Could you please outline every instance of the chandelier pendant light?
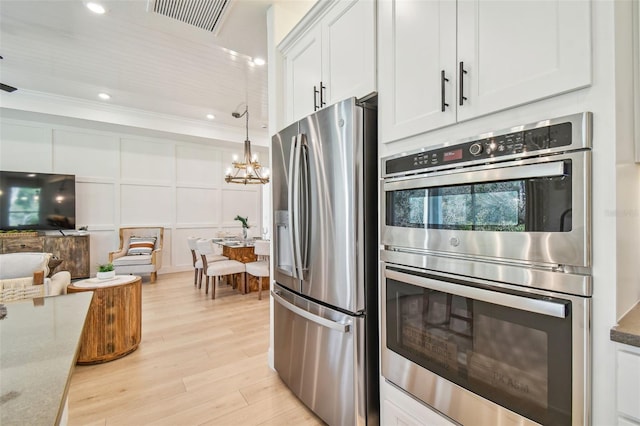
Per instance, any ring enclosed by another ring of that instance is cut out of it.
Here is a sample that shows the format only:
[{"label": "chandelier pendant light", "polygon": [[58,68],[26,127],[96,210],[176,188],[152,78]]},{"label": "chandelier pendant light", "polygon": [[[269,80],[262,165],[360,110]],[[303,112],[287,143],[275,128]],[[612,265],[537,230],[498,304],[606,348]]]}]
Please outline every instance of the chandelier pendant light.
[{"label": "chandelier pendant light", "polygon": [[225,181],[228,183],[245,184],[265,184],[269,182],[268,170],[262,168],[258,160],[257,156],[253,156],[251,152],[251,145],[248,134],[249,119],[248,106],[246,106],[243,114],[235,112],[231,115],[236,118],[246,117],[246,139],[244,143],[244,155],[242,161],[232,161],[232,168],[228,168],[225,175]]}]

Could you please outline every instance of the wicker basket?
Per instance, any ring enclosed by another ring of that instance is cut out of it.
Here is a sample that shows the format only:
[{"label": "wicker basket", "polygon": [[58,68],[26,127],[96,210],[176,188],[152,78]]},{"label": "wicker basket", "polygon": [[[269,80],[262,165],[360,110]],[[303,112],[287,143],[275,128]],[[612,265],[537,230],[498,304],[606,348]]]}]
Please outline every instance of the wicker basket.
[{"label": "wicker basket", "polygon": [[0,280],[0,302],[4,303],[44,296],[45,294],[45,285],[33,285],[33,279],[29,277],[24,278],[8,279]]}]

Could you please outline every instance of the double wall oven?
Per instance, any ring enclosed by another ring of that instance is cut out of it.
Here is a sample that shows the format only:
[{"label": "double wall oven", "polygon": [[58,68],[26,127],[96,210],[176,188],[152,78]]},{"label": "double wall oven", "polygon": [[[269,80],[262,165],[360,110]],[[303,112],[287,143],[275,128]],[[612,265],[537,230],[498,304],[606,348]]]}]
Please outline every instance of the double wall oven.
[{"label": "double wall oven", "polygon": [[533,424],[582,425],[590,422],[590,372],[591,262],[590,183],[591,113],[582,113],[488,133],[453,143],[386,158],[382,161],[381,285],[382,327],[382,374],[386,380],[461,424],[486,425]]}]

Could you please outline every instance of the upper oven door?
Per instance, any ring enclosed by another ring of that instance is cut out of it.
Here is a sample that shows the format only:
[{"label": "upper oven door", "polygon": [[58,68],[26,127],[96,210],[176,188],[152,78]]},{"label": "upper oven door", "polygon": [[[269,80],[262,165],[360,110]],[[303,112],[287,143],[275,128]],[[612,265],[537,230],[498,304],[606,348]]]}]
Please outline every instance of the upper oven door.
[{"label": "upper oven door", "polygon": [[388,179],[383,182],[383,197],[382,244],[389,249],[423,250],[536,263],[568,265],[582,267],[590,267],[590,212],[588,208],[590,193],[590,151],[581,151],[565,154],[456,169],[419,175]]}]

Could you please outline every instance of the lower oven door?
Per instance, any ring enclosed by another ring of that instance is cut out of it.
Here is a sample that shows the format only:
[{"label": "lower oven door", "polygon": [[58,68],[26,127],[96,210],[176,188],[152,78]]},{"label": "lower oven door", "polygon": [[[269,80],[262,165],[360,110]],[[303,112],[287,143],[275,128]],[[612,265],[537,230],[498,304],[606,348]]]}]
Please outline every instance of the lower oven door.
[{"label": "lower oven door", "polygon": [[589,365],[590,341],[589,336],[590,298],[540,291],[524,291],[513,286],[495,286],[487,282],[424,270],[384,265],[382,297],[382,375],[388,380],[454,420],[466,425],[516,425],[529,424],[578,425],[589,424]]}]

